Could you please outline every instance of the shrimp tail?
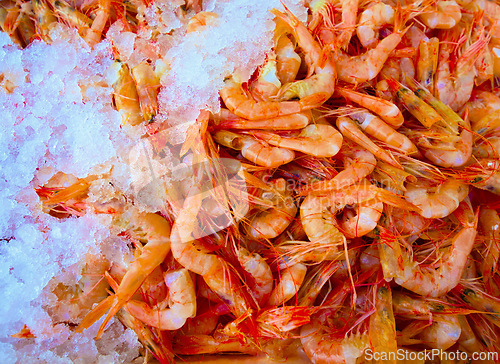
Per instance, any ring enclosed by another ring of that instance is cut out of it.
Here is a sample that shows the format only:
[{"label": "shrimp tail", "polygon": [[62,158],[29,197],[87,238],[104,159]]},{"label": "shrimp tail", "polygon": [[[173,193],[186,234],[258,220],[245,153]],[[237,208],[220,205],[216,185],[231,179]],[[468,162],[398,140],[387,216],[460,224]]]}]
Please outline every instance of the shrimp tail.
[{"label": "shrimp tail", "polygon": [[[87,314],[82,321],[78,326],[75,331],[76,333],[80,333],[91,326],[96,322],[109,310],[116,305],[115,301],[116,297],[113,295],[108,297],[102,301]],[[104,328],[112,317],[108,313],[108,316],[103,324],[102,329],[100,328],[97,338],[101,336]],[[119,306],[115,313],[119,310]]]}]

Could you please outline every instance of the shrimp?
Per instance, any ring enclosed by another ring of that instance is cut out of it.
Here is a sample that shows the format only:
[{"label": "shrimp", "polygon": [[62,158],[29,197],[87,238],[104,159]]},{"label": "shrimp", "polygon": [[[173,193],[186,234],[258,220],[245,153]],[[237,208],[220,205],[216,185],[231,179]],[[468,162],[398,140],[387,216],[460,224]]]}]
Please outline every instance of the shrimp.
[{"label": "shrimp", "polygon": [[370,152],[376,157],[389,164],[398,168],[402,168],[400,164],[393,155],[376,144],[362,132],[362,131],[351,118],[345,116],[341,116],[336,119],[336,124],[339,130],[345,138],[349,139],[364,148]]},{"label": "shrimp", "polygon": [[279,281],[271,293],[269,298],[267,304],[271,306],[278,306],[283,304],[297,294],[301,285],[304,280],[307,271],[307,267],[301,263],[296,264],[288,267],[281,271],[279,275]]},{"label": "shrimp", "polygon": [[416,70],[416,78],[419,83],[431,93],[434,93],[434,80],[437,69],[439,56],[439,39],[436,37],[429,39],[422,39],[418,46],[418,58]]},{"label": "shrimp", "polygon": [[110,296],[93,309],[83,320],[77,328],[78,333],[89,327],[108,311],[107,315],[99,329],[97,337],[101,336],[106,326],[110,320],[130,299],[139,288],[148,275],[158,266],[161,264],[170,250],[170,225],[167,220],[156,214],[151,213],[141,214],[134,213],[129,224],[135,229],[131,233],[132,235],[147,241],[147,244],[143,246],[141,254],[135,261],[131,263],[129,269],[123,278],[118,288],[113,296]]},{"label": "shrimp", "polygon": [[331,157],[337,154],[342,144],[343,139],[342,134],[338,132],[335,128],[329,125],[321,124],[311,124],[302,129],[296,137],[282,137],[276,133],[261,131],[256,131],[252,133],[257,137],[274,146],[294,150],[317,157]]},{"label": "shrimp", "polygon": [[[366,211],[358,211],[367,214],[363,217],[349,219],[344,223],[344,227],[348,230],[347,235],[359,236],[372,230],[376,225],[377,220],[376,216],[380,217],[382,207],[377,202],[382,201],[391,205],[403,206],[411,210],[415,208],[413,205],[408,203],[391,192],[378,188],[372,185],[360,184],[350,186],[338,191],[333,191],[323,196],[318,196],[308,195],[302,203],[300,210],[301,219],[305,232],[311,241],[330,242],[334,244],[340,245],[345,238],[339,231],[336,226],[336,222],[332,213],[327,214],[327,209],[332,207],[338,210],[347,205],[355,203],[365,205]],[[375,224],[372,222],[375,218]]]},{"label": "shrimp", "polygon": [[257,78],[251,83],[251,93],[256,99],[261,100],[267,101],[272,100],[273,97],[277,95],[281,87],[281,82],[278,78],[277,71],[277,66],[276,55],[270,51],[267,55],[266,61],[263,66],[259,67],[258,72]]},{"label": "shrimp", "polygon": [[462,201],[460,214],[465,215],[462,229],[454,235],[451,241],[452,244],[447,256],[441,263],[437,269],[427,268],[420,265],[412,259],[408,253],[402,251],[398,238],[386,229],[379,227],[379,235],[380,243],[379,248],[381,263],[385,279],[389,280],[394,277],[396,283],[409,290],[423,296],[439,297],[445,294],[454,288],[458,284],[466,265],[468,257],[473,247],[477,231],[478,216],[473,214],[472,208]]},{"label": "shrimp", "polygon": [[337,87],[335,92],[349,100],[354,102],[378,115],[386,122],[396,129],[402,125],[404,121],[404,117],[398,107],[390,101],[386,100],[366,94],[360,93],[350,89],[341,87]]},{"label": "shrimp", "polygon": [[168,299],[169,307],[161,310],[154,309],[145,302],[134,300],[130,300],[126,303],[126,307],[130,314],[150,326],[158,328],[161,330],[176,330],[182,327],[188,318],[196,316],[196,294],[193,281],[188,270],[184,269],[179,269],[165,273],[165,283],[169,289],[169,295]]},{"label": "shrimp", "polygon": [[185,268],[193,272],[202,276],[205,282],[230,308],[233,313],[238,317],[246,313],[249,309],[246,297],[241,289],[238,285],[229,268],[228,263],[217,255],[208,253],[207,250],[202,248],[193,237],[194,230],[198,223],[198,215],[202,205],[203,198],[198,186],[196,184],[191,187],[182,207],[172,228],[171,241],[171,248],[174,259]]},{"label": "shrimp", "polygon": [[201,334],[189,335],[176,335],[173,340],[173,350],[176,354],[181,355],[211,354],[227,352],[234,352],[252,355],[256,355],[261,351],[254,344],[245,340],[243,342],[237,337],[227,335],[220,330],[218,330],[212,335],[205,335]]},{"label": "shrimp", "polygon": [[312,118],[311,112],[307,111],[305,112],[281,116],[274,118],[259,120],[248,120],[240,118],[226,109],[221,109],[220,115],[215,115],[215,123],[217,128],[224,129],[262,129],[266,130],[270,129],[275,130],[296,130],[305,128],[310,122]]},{"label": "shrimp", "polygon": [[488,287],[492,277],[497,271],[498,262],[500,258],[500,217],[497,211],[493,209],[484,208],[480,210],[479,219],[479,223],[483,233],[485,241],[484,240],[485,247],[482,249],[481,254],[482,259],[479,264],[481,273],[486,286]]},{"label": "shrimp", "polygon": [[283,148],[274,147],[270,147],[263,143],[249,136],[238,134],[223,130],[215,133],[213,137],[216,142],[220,144],[236,150],[241,150],[241,154],[247,159],[256,164],[269,168],[274,168],[292,161],[295,157],[295,153],[291,150]]},{"label": "shrimp", "polygon": [[110,264],[104,257],[87,253],[83,261],[79,263],[76,272],[81,275],[81,278],[73,284],[69,284],[57,276],[50,280],[44,290],[49,291],[58,298],[50,307],[49,316],[56,322],[66,322],[76,324],[89,312],[94,304],[101,301],[107,297],[107,292],[109,286],[104,278],[104,274],[109,268]]},{"label": "shrimp", "polygon": [[251,294],[259,305],[261,305],[268,300],[273,288],[273,278],[271,269],[264,258],[255,252],[251,253],[246,249],[240,246],[237,252],[238,260],[243,268],[250,276],[254,283],[254,285],[251,290]]},{"label": "shrimp", "polygon": [[446,350],[455,344],[458,340],[461,334],[461,326],[457,316],[445,315],[441,315],[437,316],[433,316],[433,320],[432,324],[424,329],[418,336],[419,339],[428,346],[434,349]]},{"label": "shrimp", "polygon": [[76,28],[81,36],[85,37],[90,30],[93,21],[88,17],[76,9],[70,6],[64,1],[57,0],[52,3],[54,10],[57,16],[63,19],[67,22],[72,26]]},{"label": "shrimp", "polygon": [[287,192],[287,185],[285,180],[281,178],[270,182],[273,187],[279,194],[263,194],[263,197],[271,201],[271,207],[264,211],[260,212],[250,220],[248,229],[250,236],[256,239],[269,239],[274,238],[281,234],[290,224],[294,219],[297,212],[297,207],[289,190]]},{"label": "shrimp", "polygon": [[479,125],[484,124],[484,120],[489,116],[494,114],[496,118],[500,109],[500,98],[493,93],[488,91],[480,90],[474,90],[472,93],[470,98],[466,105],[467,107],[469,119],[471,121],[472,127],[474,131],[480,132],[481,127]]},{"label": "shrimp", "polygon": [[130,73],[129,67],[123,62],[118,73],[118,77],[116,81],[113,85],[113,91],[114,89],[113,98],[114,104],[116,108],[120,113],[122,117],[122,122],[125,124],[129,124],[133,126],[140,124],[143,120],[136,85]]},{"label": "shrimp", "polygon": [[369,322],[369,331],[370,343],[374,353],[384,353],[390,358],[395,358],[383,361],[386,362],[396,363],[395,359],[397,350],[396,331],[396,326],[393,309],[391,290],[389,284],[385,282],[375,286],[374,295],[375,312],[370,315]]},{"label": "shrimp", "polygon": [[104,29],[109,17],[111,0],[99,0],[98,10],[95,17],[92,22],[92,24],[88,32],[86,33],[84,38],[87,43],[92,47],[100,41],[102,33],[103,33]]},{"label": "shrimp", "polygon": [[301,59],[299,55],[295,52],[295,48],[293,44],[289,38],[285,36],[281,36],[276,43],[275,47],[277,66],[276,64],[278,77],[282,84],[285,84],[294,81],[300,68],[301,63]]},{"label": "shrimp", "polygon": [[500,328],[500,301],[498,297],[494,297],[489,295],[484,292],[479,288],[469,284],[462,283],[456,287],[456,291],[462,300],[474,309],[486,313],[484,317],[489,321],[496,326]]},{"label": "shrimp", "polygon": [[334,190],[338,190],[358,182],[372,173],[377,163],[377,162],[373,154],[366,150],[358,147],[348,147],[345,151],[341,150],[342,155],[344,156],[344,168],[334,177],[332,179],[319,181],[308,184],[300,188],[299,195],[315,194],[319,194]]},{"label": "shrimp", "polygon": [[418,155],[419,153],[417,148],[410,139],[403,134],[396,132],[391,126],[387,125],[384,121],[365,110],[350,112],[349,117],[356,122],[357,125],[364,131],[375,138],[384,142],[389,146],[406,155]]},{"label": "shrimp", "polygon": [[190,32],[200,31],[204,27],[209,26],[214,24],[218,16],[217,13],[206,11],[201,11],[194,15],[189,21],[186,28],[186,33],[192,33]]},{"label": "shrimp", "polygon": [[49,34],[49,31],[52,26],[57,20],[52,11],[46,2],[42,0],[33,0],[33,12],[35,16],[35,22],[36,32],[46,43],[50,43],[51,41]]},{"label": "shrimp", "polygon": [[408,184],[404,193],[406,200],[420,208],[420,215],[426,218],[440,218],[445,217],[452,213],[467,196],[469,190],[467,185],[454,179],[448,179],[448,180],[436,186]]},{"label": "shrimp", "polygon": [[145,61],[132,68],[131,72],[136,84],[138,97],[140,106],[144,120],[148,123],[153,122],[155,117],[158,112],[158,104],[157,97],[159,92],[160,86],[159,78],[156,76],[152,66]]},{"label": "shrimp", "polygon": [[290,25],[290,26],[299,46],[304,50],[305,54],[306,62],[310,68],[310,73],[315,73],[306,79],[292,82],[284,86],[280,91],[278,96],[280,100],[288,100],[298,98],[301,100],[313,97],[319,99],[323,99],[323,102],[329,99],[334,92],[337,75],[335,66],[326,53],[314,39],[312,35],[304,25],[285,7],[286,13],[283,13],[275,9],[271,10],[272,13]]},{"label": "shrimp", "polygon": [[367,8],[361,13],[356,30],[358,38],[363,46],[366,48],[371,48],[375,46],[378,41],[378,30],[385,25],[390,24],[394,24],[395,16],[395,11],[393,7],[389,5],[379,2]]},{"label": "shrimp", "polygon": [[438,0],[435,4],[436,8],[428,11],[426,10],[419,14],[419,19],[428,27],[432,29],[450,29],[456,26],[462,17],[461,8],[454,0]]},{"label": "shrimp", "polygon": [[335,61],[335,65],[337,69],[338,78],[345,82],[356,84],[372,80],[378,75],[390,54],[399,44],[401,42],[404,31],[396,31],[379,42],[375,48],[369,50],[365,53],[357,56],[350,56],[346,54],[340,49],[333,53],[333,57]]},{"label": "shrimp", "polygon": [[[469,99],[474,86],[474,81],[476,72],[474,65],[477,56],[483,49],[487,45],[487,41],[483,38],[476,41],[467,48],[459,58],[456,64],[454,71],[452,72],[450,65],[452,53],[455,46],[449,43],[441,43],[439,53],[439,61],[436,73],[435,86],[435,92],[437,97],[444,103],[455,111],[459,110]],[[453,42],[455,36],[452,31],[448,31],[443,39],[449,42]]]},{"label": "shrimp", "polygon": [[362,333],[357,332],[343,337],[335,333],[327,333],[320,322],[314,322],[303,326],[300,332],[300,336],[303,350],[311,361],[315,364],[334,364],[350,362],[355,362],[355,359],[361,357],[365,349],[370,347],[369,339],[366,332]]}]

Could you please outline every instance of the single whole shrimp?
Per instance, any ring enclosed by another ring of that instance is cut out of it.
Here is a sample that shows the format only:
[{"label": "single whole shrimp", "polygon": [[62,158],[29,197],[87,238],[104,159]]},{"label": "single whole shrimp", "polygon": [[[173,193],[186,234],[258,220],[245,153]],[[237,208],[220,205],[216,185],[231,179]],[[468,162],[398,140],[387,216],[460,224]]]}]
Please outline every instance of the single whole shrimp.
[{"label": "single whole shrimp", "polygon": [[358,38],[363,46],[366,48],[371,48],[375,46],[378,41],[378,30],[383,26],[389,24],[393,24],[395,19],[395,11],[392,6],[379,2],[367,8],[361,13],[356,31]]},{"label": "single whole shrimp", "polygon": [[278,306],[284,303],[296,295],[300,288],[304,280],[307,271],[307,267],[303,263],[298,263],[294,265],[286,268],[280,272],[279,276],[279,280],[277,284],[271,293],[269,298],[267,304],[271,306]]},{"label": "single whole shrimp", "polygon": [[341,134],[332,126],[324,124],[311,124],[302,129],[296,137],[282,137],[276,133],[260,131],[252,132],[255,136],[274,146],[294,150],[317,157],[331,157],[337,154],[342,144],[343,139]]},{"label": "single whole shrimp", "polygon": [[108,322],[130,299],[140,287],[142,283],[146,278],[155,268],[161,264],[170,250],[170,225],[167,220],[157,214],[149,213],[142,215],[137,213],[133,213],[130,223],[134,229],[131,234],[139,238],[146,240],[147,244],[142,249],[141,254],[130,266],[114,295],[110,296],[93,309],[83,320],[78,327],[76,331],[80,332],[89,327],[109,310],[109,311],[98,332],[97,337],[101,336]]},{"label": "single whole shrimp", "polygon": [[259,305],[261,305],[267,301],[273,289],[273,278],[271,269],[264,258],[256,252],[251,253],[243,247],[239,247],[237,251],[237,257],[242,267],[251,277],[254,284],[250,286],[250,292]]},{"label": "single whole shrimp", "polygon": [[454,0],[438,0],[435,4],[436,8],[429,11],[425,11],[420,14],[419,15],[420,20],[427,26],[432,29],[450,29],[454,27],[460,21],[462,17],[461,8]]},{"label": "single whole shrimp", "polygon": [[239,134],[224,130],[216,132],[213,136],[214,140],[218,143],[233,149],[240,150],[243,156],[255,164],[270,168],[274,168],[292,161],[295,157],[295,153],[291,150],[277,147],[270,147],[263,143],[249,136]]},{"label": "single whole shrimp", "polygon": [[398,107],[390,101],[352,90],[347,88],[337,87],[335,92],[349,100],[354,102],[378,115],[386,122],[395,128],[399,128],[404,123],[404,118]]},{"label": "single whole shrimp", "polygon": [[420,208],[420,215],[426,218],[440,218],[445,217],[452,213],[467,196],[469,189],[467,185],[455,179],[448,179],[448,180],[436,186],[428,186],[422,185],[418,186],[414,184],[408,184],[405,193],[405,199]]},{"label": "single whole shrimp", "polygon": [[459,208],[455,214],[464,225],[460,231],[454,235],[451,241],[452,245],[447,255],[437,269],[427,268],[423,267],[413,260],[408,253],[402,251],[398,238],[389,231],[379,226],[379,238],[381,243],[379,247],[380,257],[385,279],[389,280],[394,277],[396,283],[409,290],[423,296],[439,297],[445,294],[454,288],[458,283],[461,278],[467,262],[467,259],[473,247],[477,231],[478,215],[474,215],[471,207],[466,202],[462,202]]},{"label": "single whole shrimp", "polygon": [[184,269],[170,271],[165,273],[164,277],[165,283],[169,290],[169,295],[167,301],[170,308],[160,309],[155,309],[145,302],[136,300],[129,300],[125,306],[126,310],[132,315],[149,326],[155,327],[164,330],[176,330],[182,327],[185,323],[187,319],[196,315],[196,295],[194,283],[188,270]]},{"label": "single whole shrimp", "polygon": [[272,202],[272,206],[264,211],[259,212],[250,220],[248,230],[250,235],[256,239],[269,239],[274,238],[281,234],[290,224],[294,219],[297,212],[297,207],[290,192],[287,188],[286,181],[283,179],[279,179],[269,182],[278,194],[272,193],[270,197],[268,193],[263,193],[263,197],[269,197]]},{"label": "single whole shrimp", "polygon": [[258,120],[249,120],[241,118],[233,114],[228,109],[221,109],[220,115],[215,115],[214,119],[216,127],[222,129],[248,129],[281,130],[296,130],[305,128],[310,122],[312,118],[312,115],[310,111],[282,116],[274,118]]}]

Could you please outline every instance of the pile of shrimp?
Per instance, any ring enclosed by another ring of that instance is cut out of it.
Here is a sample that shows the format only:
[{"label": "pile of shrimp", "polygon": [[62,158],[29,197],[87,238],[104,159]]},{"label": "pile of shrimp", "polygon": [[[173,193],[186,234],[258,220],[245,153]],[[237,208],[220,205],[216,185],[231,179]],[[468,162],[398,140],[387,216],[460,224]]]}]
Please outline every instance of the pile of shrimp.
[{"label": "pile of shrimp", "polygon": [[[274,46],[261,67],[245,82],[236,75],[226,78],[220,92],[221,112],[200,111],[198,121],[189,128],[184,144],[168,146],[184,164],[182,183],[162,185],[160,212],[144,212],[109,180],[107,173],[79,179],[58,175],[37,190],[46,212],[58,218],[76,217],[89,212],[113,215],[110,231],[130,243],[130,256],[120,263],[102,261],[103,257],[90,257],[83,269],[94,266],[99,282],[80,282],[84,314],[72,315],[78,333],[105,317],[96,336],[100,337],[113,316],[134,330],[144,345],[145,355],[169,364],[178,356],[221,353],[240,353],[282,360],[301,349],[313,363],[354,363],[379,358],[395,363],[400,349],[412,354],[429,348],[461,353],[471,359],[474,353],[495,353],[476,362],[500,362],[500,276],[497,268],[500,255],[500,89],[495,78],[500,76],[500,4],[486,0],[371,1],[359,0],[321,0],[308,2],[309,20],[301,23],[287,8],[273,11],[275,24]],[[154,43],[161,30],[150,27],[143,15],[147,3],[101,1],[94,5],[41,0],[23,3],[1,0],[0,26],[23,48],[36,38],[50,43],[50,26],[59,21],[76,27],[91,47],[101,40],[111,24],[119,20],[127,30],[149,35],[142,44]],[[150,141],[163,129],[155,119],[158,109],[159,76],[158,55],[147,47],[138,50],[148,58],[133,67],[122,61],[113,96],[115,106],[130,127],[147,124]],[[187,1],[176,16],[188,19],[188,33],[209,25],[218,14],[202,11],[203,3]],[[52,315],[61,316],[65,306],[51,308]]]}]

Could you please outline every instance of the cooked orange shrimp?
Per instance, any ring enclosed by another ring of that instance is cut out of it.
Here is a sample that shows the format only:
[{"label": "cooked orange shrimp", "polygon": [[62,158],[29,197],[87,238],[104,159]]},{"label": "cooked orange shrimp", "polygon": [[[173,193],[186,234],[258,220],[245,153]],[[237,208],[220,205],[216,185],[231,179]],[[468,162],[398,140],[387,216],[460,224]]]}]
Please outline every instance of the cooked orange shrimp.
[{"label": "cooked orange shrimp", "polygon": [[364,54],[356,56],[350,56],[339,50],[333,54],[339,79],[346,82],[357,84],[374,79],[379,73],[390,54],[399,44],[401,42],[404,31],[396,31],[379,42],[375,48],[369,50]]},{"label": "cooked orange shrimp", "polygon": [[282,116],[274,118],[258,120],[249,120],[241,118],[233,114],[228,109],[221,109],[220,115],[215,115],[215,122],[217,127],[221,129],[248,129],[281,130],[292,130],[303,129],[310,123],[312,116],[311,112],[309,111]]},{"label": "cooked orange shrimp", "polygon": [[344,168],[332,179],[314,182],[300,188],[299,195],[315,194],[321,194],[333,190],[338,190],[358,182],[372,173],[377,163],[377,162],[373,154],[366,150],[358,147],[348,147],[345,151],[341,150],[345,160],[344,163]]},{"label": "cooked orange shrimp", "polygon": [[[477,56],[487,44],[486,40],[482,38],[470,45],[458,59],[453,73],[450,64],[452,55],[455,45],[450,43],[442,42],[440,46],[438,67],[436,72],[435,87],[436,96],[444,103],[450,107],[455,111],[459,110],[469,99],[474,86],[474,82],[476,71],[474,65]],[[444,40],[449,42],[453,42],[454,36],[451,30],[446,33]]]},{"label": "cooked orange shrimp", "polygon": [[216,142],[220,144],[236,150],[241,150],[243,157],[258,165],[270,168],[274,168],[292,161],[295,157],[295,153],[291,150],[283,148],[273,147],[268,146],[262,142],[256,140],[252,137],[223,130],[215,133],[213,137]]},{"label": "cooked orange shrimp", "polygon": [[300,210],[301,219],[305,232],[311,241],[329,242],[339,245],[344,241],[345,237],[339,231],[336,226],[335,218],[332,213],[327,214],[327,209],[332,208],[341,208],[346,205],[355,203],[360,204],[370,204],[366,207],[371,210],[368,214],[371,218],[358,220],[354,219],[353,226],[347,224],[348,230],[353,234],[359,233],[363,230],[371,230],[373,213],[381,214],[376,203],[380,201],[392,205],[401,206],[410,210],[416,209],[413,205],[408,203],[396,195],[390,192],[372,185],[362,184],[359,184],[350,186],[338,191],[332,191],[323,196],[318,196],[308,195],[302,203]]},{"label": "cooked orange shrimp", "polygon": [[366,48],[371,48],[375,46],[378,41],[378,30],[385,25],[394,23],[395,17],[395,11],[393,7],[380,2],[368,7],[361,13],[356,30],[358,38],[363,46]]},{"label": "cooked orange shrimp", "polygon": [[343,140],[342,135],[333,126],[322,124],[310,124],[300,131],[300,133],[295,137],[282,137],[276,133],[261,131],[257,131],[253,132],[254,135],[268,143],[274,146],[294,150],[317,157],[331,157],[337,154],[340,149]]},{"label": "cooked orange shrimp", "polygon": [[460,213],[463,217],[462,220],[464,225],[460,231],[454,235],[451,241],[452,244],[447,256],[441,263],[437,269],[423,267],[413,260],[409,254],[402,251],[398,238],[387,230],[380,228],[379,235],[380,243],[379,247],[380,257],[385,279],[388,280],[394,277],[396,283],[409,290],[423,296],[439,297],[445,294],[454,288],[460,280],[466,264],[469,255],[473,247],[476,234],[478,216],[474,216],[472,209],[467,203],[463,202],[460,209]]},{"label": "cooked orange shrimp", "polygon": [[196,315],[196,295],[194,283],[187,269],[178,269],[180,270],[170,271],[165,273],[165,282],[169,290],[169,296],[168,298],[169,308],[159,310],[151,307],[146,302],[130,300],[126,303],[126,307],[130,314],[150,326],[158,328],[162,330],[176,330],[182,327],[187,319]]},{"label": "cooked orange shrimp", "polygon": [[278,40],[275,47],[277,66],[277,73],[278,77],[282,84],[285,84],[294,81],[300,68],[301,63],[301,59],[299,55],[295,52],[295,48],[293,44],[289,38],[285,36],[281,36]]},{"label": "cooked orange shrimp", "polygon": [[355,361],[355,359],[361,357],[365,349],[370,347],[369,337],[367,332],[361,333],[352,333],[343,337],[335,333],[330,333],[326,332],[322,324],[318,321],[303,326],[300,332],[300,337],[303,350],[311,361],[315,364],[330,364],[345,363],[349,360]]},{"label": "cooked orange shrimp", "polygon": [[422,185],[408,184],[405,193],[405,197],[408,201],[417,206],[421,209],[420,214],[426,218],[440,218],[445,217],[452,213],[467,196],[469,190],[467,185],[454,179],[448,179],[448,180],[436,186],[428,185]]},{"label": "cooked orange shrimp", "polygon": [[384,142],[389,146],[406,155],[418,155],[419,153],[417,148],[410,139],[403,134],[399,133],[396,131],[382,120],[364,109],[359,111],[354,111],[349,113],[349,117],[356,122],[359,127],[368,134],[375,138]]},{"label": "cooked orange shrimp", "polygon": [[67,21],[70,25],[75,27],[82,36],[85,36],[90,29],[92,23],[92,19],[91,19],[76,9],[70,6],[64,1],[57,0],[52,3],[54,10],[57,16]]},{"label": "cooked orange shrimp", "polygon": [[420,20],[427,26],[432,29],[450,29],[454,27],[460,21],[462,17],[461,8],[454,0],[438,0],[435,4],[435,9],[426,10],[419,15]]},{"label": "cooked orange shrimp", "polygon": [[218,16],[217,13],[206,11],[201,11],[194,15],[189,21],[186,28],[186,33],[189,33],[201,30],[203,27],[208,26],[214,24]]},{"label": "cooked orange shrimp", "polygon": [[434,315],[432,324],[424,329],[418,336],[420,340],[431,348],[436,349],[446,350],[455,344],[458,340],[461,334],[461,326],[457,316],[447,315]]},{"label": "cooked orange shrimp", "polygon": [[144,120],[148,123],[152,122],[158,112],[158,104],[157,97],[159,92],[160,84],[159,80],[154,71],[152,66],[145,61],[132,68],[131,72],[136,84],[139,101]]},{"label": "cooked orange shrimp", "polygon": [[466,284],[462,281],[457,287],[456,291],[460,296],[463,301],[476,310],[486,313],[485,318],[493,324],[498,327],[500,327],[500,299],[489,295],[484,292],[478,287],[471,284]]},{"label": "cooked orange shrimp", "polygon": [[434,143],[432,148],[423,149],[423,155],[435,164],[444,167],[460,167],[466,164],[472,156],[472,145],[473,137],[470,125],[466,118],[465,124],[459,136],[459,140],[455,142]]},{"label": "cooked orange shrimp", "polygon": [[85,36],[85,41],[92,47],[100,41],[102,33],[103,33],[104,29],[109,17],[111,0],[99,0],[99,3],[95,18],[93,19],[92,24],[89,30]]},{"label": "cooked orange shrimp", "polygon": [[[339,0],[338,2],[334,0],[321,0],[317,1],[311,1],[309,4],[312,15],[312,19],[309,25],[309,27],[313,33],[318,34],[319,39],[325,44],[333,44],[334,41],[341,48],[345,50],[349,44],[353,33],[356,27],[356,22],[358,10],[359,0]],[[340,2],[342,20],[339,24],[335,24],[333,14],[338,3]],[[339,37],[335,37],[333,30],[334,25],[340,32]]]},{"label": "cooked orange shrimp", "polygon": [[143,121],[141,107],[140,109],[139,98],[134,80],[130,73],[129,67],[124,62],[119,70],[117,80],[113,85],[114,92],[113,95],[114,104],[116,108],[120,113],[122,117],[122,122],[134,126],[139,124]]},{"label": "cooked orange shrimp", "polygon": [[480,210],[479,219],[479,223],[484,235],[484,249],[481,249],[481,255],[482,259],[479,264],[482,276],[486,286],[488,286],[489,281],[493,275],[497,272],[497,267],[500,257],[500,218],[498,212],[493,209],[484,208]]},{"label": "cooked orange shrimp", "polygon": [[[342,216],[339,226],[344,235],[348,238],[352,238],[364,236],[374,229],[383,212],[383,201],[368,201],[361,203],[355,203],[354,211],[350,210]],[[339,210],[335,211],[332,209],[332,214],[334,214],[343,208],[342,203],[337,203],[335,207]]]},{"label": "cooked orange shrimp", "polygon": [[269,182],[274,189],[279,194],[271,193],[263,193],[262,197],[271,202],[271,206],[264,211],[260,211],[250,220],[248,230],[249,234],[256,239],[269,239],[274,238],[281,234],[290,224],[294,219],[297,212],[297,207],[293,199],[291,192],[287,188],[287,184],[285,180],[281,178],[270,182]]},{"label": "cooked orange shrimp", "polygon": [[467,320],[466,316],[462,315],[457,315],[461,328],[461,334],[458,341],[461,349],[465,349],[468,353],[481,352],[486,352],[487,350],[483,343],[478,339]]},{"label": "cooked orange shrimp", "polygon": [[475,125],[485,124],[480,121],[491,115],[497,116],[500,109],[500,97],[491,92],[483,90],[473,90],[470,98],[466,105],[467,107],[469,119],[471,121],[472,127],[474,131],[480,132],[480,127]]},{"label": "cooked orange shrimp", "polygon": [[424,217],[418,213],[397,208],[391,208],[387,210],[390,214],[391,221],[396,231],[402,235],[410,236],[411,235],[419,235],[428,228],[432,221],[432,220]]},{"label": "cooked orange shrimp", "polygon": [[376,144],[368,137],[361,130],[351,118],[345,116],[341,116],[336,119],[336,124],[339,130],[345,138],[349,139],[364,148],[370,152],[376,157],[391,165],[396,167],[401,168],[401,166],[394,156]]},{"label": "cooked orange shrimp", "polygon": [[281,82],[278,78],[277,71],[277,66],[276,55],[272,52],[268,52],[267,57],[265,62],[258,70],[258,74],[256,79],[251,82],[250,90],[252,94],[256,99],[260,100],[269,101],[273,99],[277,94],[281,87]]},{"label": "cooked orange shrimp", "polygon": [[399,127],[403,124],[404,120],[402,113],[396,105],[390,101],[386,100],[366,94],[360,93],[350,89],[341,87],[337,87],[336,92],[347,99],[354,102],[378,115],[386,122],[395,128]]},{"label": "cooked orange shrimp", "polygon": [[212,335],[194,334],[196,335],[176,335],[173,340],[173,349],[176,354],[181,355],[211,354],[227,352],[231,352],[242,353],[252,355],[256,355],[260,352],[253,342],[242,341],[237,337],[232,337],[228,336],[220,330],[216,330],[216,332]]},{"label": "cooked orange shrimp", "polygon": [[284,303],[296,295],[300,288],[305,277],[307,271],[307,267],[302,263],[298,263],[294,265],[286,268],[282,271],[281,271],[279,275],[279,280],[277,284],[273,290],[268,300],[267,304],[271,306],[278,306]]},{"label": "cooked orange shrimp", "polygon": [[254,282],[254,286],[251,287],[251,293],[258,305],[262,305],[267,300],[273,289],[273,278],[271,269],[264,258],[255,252],[251,253],[246,249],[242,247],[239,247],[237,253],[238,260],[243,268],[252,278]]},{"label": "cooked orange shrimp", "polygon": [[97,337],[101,336],[108,322],[116,313],[134,294],[140,287],[142,283],[146,278],[155,268],[161,264],[170,250],[170,225],[167,220],[156,214],[150,213],[141,215],[137,213],[133,213],[130,223],[134,229],[130,234],[134,237],[146,240],[147,244],[143,246],[141,254],[130,266],[114,295],[110,296],[93,309],[83,320],[77,329],[80,332],[91,325],[109,310],[109,311],[98,332]]},{"label": "cooked orange shrimp", "polygon": [[171,240],[171,248],[174,259],[185,268],[193,272],[202,276],[205,282],[230,308],[233,313],[238,317],[242,315],[248,311],[249,307],[241,287],[236,283],[227,263],[221,258],[214,254],[211,254],[201,247],[193,237],[195,228],[198,224],[198,217],[203,199],[199,186],[195,184],[190,189],[183,206],[175,221],[170,238]]},{"label": "cooked orange shrimp", "polygon": [[320,46],[306,27],[285,7],[286,14],[275,9],[271,10],[272,13],[290,25],[298,44],[305,51],[305,60],[310,69],[309,72],[313,75],[303,80],[294,81],[284,86],[278,95],[280,100],[288,100],[296,98],[303,100],[310,98],[327,100],[331,97],[334,91],[337,76],[335,66],[326,52]]},{"label": "cooked orange shrimp", "polygon": [[398,362],[395,360],[397,351],[396,326],[393,309],[392,296],[390,286],[386,283],[381,283],[376,286],[373,297],[375,309],[374,313],[369,317],[369,331],[370,343],[374,353],[385,353],[390,359],[383,362],[396,363]]},{"label": "cooked orange shrimp", "polygon": [[50,27],[57,21],[52,11],[46,2],[42,0],[35,0],[32,2],[33,6],[33,12],[35,16],[35,25],[37,34],[47,43],[50,43],[51,41],[49,34]]},{"label": "cooked orange shrimp", "polygon": [[429,39],[422,39],[419,44],[418,49],[418,59],[416,69],[416,78],[419,83],[431,93],[434,93],[434,82],[435,74],[437,70],[439,51],[439,39],[436,37]]}]

